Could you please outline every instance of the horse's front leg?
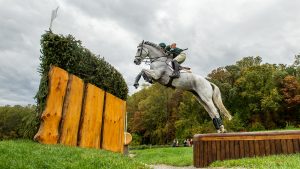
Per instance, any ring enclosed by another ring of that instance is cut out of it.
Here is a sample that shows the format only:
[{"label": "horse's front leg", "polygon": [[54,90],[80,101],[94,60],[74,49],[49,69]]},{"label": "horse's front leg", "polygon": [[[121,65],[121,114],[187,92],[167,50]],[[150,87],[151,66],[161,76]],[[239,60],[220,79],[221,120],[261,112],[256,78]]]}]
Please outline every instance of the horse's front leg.
[{"label": "horse's front leg", "polygon": [[142,70],[137,76],[135,79],[134,85],[133,86],[137,89],[139,87],[139,83],[138,83],[142,75],[143,74],[144,74]]},{"label": "horse's front leg", "polygon": [[148,76],[148,80],[152,81],[153,80],[158,80],[161,76],[162,72],[157,70],[146,69],[142,69],[142,70],[145,74],[147,78]]},{"label": "horse's front leg", "polygon": [[139,83],[138,83],[141,77],[142,75],[143,77],[143,78],[146,82],[153,83],[153,79],[156,80],[158,80],[160,77],[160,73],[157,71],[145,69],[143,69],[137,76],[135,80],[134,87],[137,88],[139,87]]}]

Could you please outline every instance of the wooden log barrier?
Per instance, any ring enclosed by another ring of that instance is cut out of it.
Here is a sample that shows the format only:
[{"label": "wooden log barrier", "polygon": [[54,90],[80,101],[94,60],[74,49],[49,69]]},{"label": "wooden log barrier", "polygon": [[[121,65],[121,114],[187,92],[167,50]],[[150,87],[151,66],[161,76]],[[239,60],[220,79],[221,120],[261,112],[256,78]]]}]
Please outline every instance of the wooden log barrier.
[{"label": "wooden log barrier", "polygon": [[130,142],[131,135],[127,132],[128,137],[124,138],[124,131],[126,107],[126,101],[122,100],[111,94],[91,84],[85,84],[83,80],[74,75],[70,74],[64,70],[58,67],[52,66],[49,72],[49,91],[46,102],[46,105],[41,117],[41,124],[38,132],[35,136],[34,139],[43,144],[56,144],[58,143],[71,146],[76,146],[109,150],[116,152],[124,152],[124,143],[129,144]]},{"label": "wooden log barrier", "polygon": [[193,151],[194,167],[207,167],[211,163],[218,160],[237,159],[247,157],[261,156],[265,156],[277,154],[285,154],[300,153],[300,131],[281,131],[259,132],[243,132],[239,133],[207,134],[196,134],[193,139]]}]

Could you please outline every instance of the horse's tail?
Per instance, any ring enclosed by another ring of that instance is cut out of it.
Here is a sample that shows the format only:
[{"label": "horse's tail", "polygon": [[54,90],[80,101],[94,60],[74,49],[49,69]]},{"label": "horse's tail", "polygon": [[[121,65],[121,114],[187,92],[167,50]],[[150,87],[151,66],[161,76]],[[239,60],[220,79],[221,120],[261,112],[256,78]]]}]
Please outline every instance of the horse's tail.
[{"label": "horse's tail", "polygon": [[221,94],[220,90],[219,89],[215,84],[211,83],[211,84],[213,88],[213,100],[217,107],[223,115],[227,117],[230,121],[232,118],[232,117],[228,110],[225,107],[222,101]]}]

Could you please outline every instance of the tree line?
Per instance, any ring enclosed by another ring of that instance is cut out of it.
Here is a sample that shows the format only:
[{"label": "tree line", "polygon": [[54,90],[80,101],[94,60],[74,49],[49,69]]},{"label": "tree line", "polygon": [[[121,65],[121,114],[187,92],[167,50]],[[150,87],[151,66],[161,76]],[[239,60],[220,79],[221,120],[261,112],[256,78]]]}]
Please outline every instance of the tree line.
[{"label": "tree line", "polygon": [[[222,94],[223,102],[233,116],[233,121],[224,121],[226,128],[230,131],[247,131],[268,130],[282,128],[291,128],[300,127],[300,55],[296,55],[292,65],[262,63],[261,57],[246,57],[238,61],[234,64],[218,68],[210,72],[207,78],[212,82],[219,86]],[[158,84],[150,85],[144,85],[143,89],[127,98],[128,125],[129,132],[133,134],[133,144],[170,144],[175,138],[183,140],[187,138],[191,138],[195,133],[202,133],[215,132],[212,122],[204,108],[200,105],[190,92],[170,89]],[[0,140],[4,139],[21,138],[32,138],[37,131],[39,114],[35,105],[22,106],[18,105],[12,106],[7,105],[5,106],[0,106]]]},{"label": "tree line", "polygon": [[[300,55],[296,55],[294,61],[291,65],[262,63],[262,57],[245,57],[235,63],[235,64],[217,68],[209,73],[207,79],[220,87],[224,104],[234,117],[232,121],[225,121],[225,126],[230,132],[267,130],[283,128],[291,128],[300,127]],[[152,85],[144,85],[143,89],[127,98],[128,128],[133,135],[133,144],[169,144],[174,138],[181,139],[192,138],[194,134],[199,133],[215,132],[212,122],[204,108],[200,105],[190,92],[170,89],[158,84]]]},{"label": "tree line", "polygon": [[35,123],[37,114],[35,105],[29,105],[23,106],[17,105],[13,106],[7,105],[5,106],[0,106],[0,140],[9,139],[14,139],[21,138],[32,139],[34,135],[37,131],[37,127]]}]

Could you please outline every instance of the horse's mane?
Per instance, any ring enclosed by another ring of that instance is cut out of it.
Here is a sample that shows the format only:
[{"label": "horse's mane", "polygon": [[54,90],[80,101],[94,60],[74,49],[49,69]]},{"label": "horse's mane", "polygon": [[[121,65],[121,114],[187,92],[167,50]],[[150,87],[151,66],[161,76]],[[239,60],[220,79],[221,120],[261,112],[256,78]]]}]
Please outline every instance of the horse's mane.
[{"label": "horse's mane", "polygon": [[[168,56],[170,55],[166,54],[165,50],[160,46],[154,43],[149,41],[145,41],[144,44],[151,46],[160,51],[165,55],[163,56]],[[140,46],[143,44],[141,43],[138,45]]]},{"label": "horse's mane", "polygon": [[146,41],[145,40],[144,44],[151,46],[159,50],[163,49],[158,45],[152,42]]}]

